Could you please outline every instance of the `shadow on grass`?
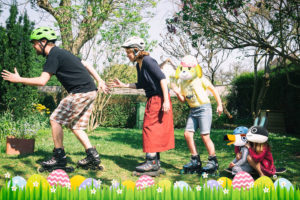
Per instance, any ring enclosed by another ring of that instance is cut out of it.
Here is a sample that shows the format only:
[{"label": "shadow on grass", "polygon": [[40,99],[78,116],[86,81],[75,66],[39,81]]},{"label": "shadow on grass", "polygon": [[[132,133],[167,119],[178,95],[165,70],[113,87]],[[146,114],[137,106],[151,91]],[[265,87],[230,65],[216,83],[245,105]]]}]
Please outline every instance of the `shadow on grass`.
[{"label": "shadow on grass", "polygon": [[[138,149],[142,150],[143,144],[142,134],[136,134],[136,132],[130,132],[130,131],[127,133],[112,133],[104,138],[95,135],[89,136],[90,139],[96,141],[100,139],[100,138],[105,140],[106,141],[122,144],[129,145],[131,148]],[[176,137],[175,135],[175,146],[176,150],[183,151],[187,151],[188,149],[186,143],[186,142],[183,136],[179,137]]]}]

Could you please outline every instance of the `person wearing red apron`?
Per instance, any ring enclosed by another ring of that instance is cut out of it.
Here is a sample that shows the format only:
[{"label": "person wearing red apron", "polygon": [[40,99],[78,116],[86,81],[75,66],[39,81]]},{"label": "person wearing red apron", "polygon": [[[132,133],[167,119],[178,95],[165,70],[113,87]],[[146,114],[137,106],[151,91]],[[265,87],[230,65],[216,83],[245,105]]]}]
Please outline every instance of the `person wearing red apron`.
[{"label": "person wearing red apron", "polygon": [[174,134],[173,117],[171,101],[165,75],[161,70],[156,60],[149,56],[148,52],[144,51],[145,44],[142,38],[136,37],[130,37],[122,46],[126,52],[127,56],[131,62],[136,62],[137,76],[137,83],[126,84],[117,79],[110,82],[110,87],[124,87],[140,89],[140,88],[144,89],[147,98],[147,102],[145,110],[143,128],[143,151],[146,152],[146,161],[138,166],[136,167],[136,171],[142,172],[157,171],[160,169],[160,152],[166,151],[175,148],[175,143]]}]

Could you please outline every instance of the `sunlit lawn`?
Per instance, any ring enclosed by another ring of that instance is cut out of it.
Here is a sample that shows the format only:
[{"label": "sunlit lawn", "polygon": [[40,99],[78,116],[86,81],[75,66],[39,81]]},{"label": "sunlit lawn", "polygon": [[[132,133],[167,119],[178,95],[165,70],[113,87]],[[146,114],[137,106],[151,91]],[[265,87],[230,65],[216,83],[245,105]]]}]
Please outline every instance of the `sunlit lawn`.
[{"label": "sunlit lawn", "polygon": [[[102,163],[105,167],[104,171],[88,171],[81,169],[75,169],[74,173],[69,173],[70,178],[75,175],[81,175],[87,178],[101,179],[104,184],[109,185],[113,179],[122,180],[131,180],[136,181],[139,177],[133,177],[132,172],[138,163],[143,162],[145,154],[142,151],[142,139],[141,130],[137,129],[105,128],[100,128],[89,134],[92,144],[95,145],[101,156]],[[51,157],[52,155],[53,144],[50,129],[45,131],[41,131],[36,139],[35,153],[30,155],[14,156],[9,156],[5,154],[5,141],[1,141],[0,166],[0,185],[4,185],[4,173],[9,172],[12,176],[23,176],[26,180],[32,175],[36,173],[40,162]],[[271,134],[270,139],[272,147],[272,151],[276,167],[286,167],[288,171],[281,176],[288,179],[295,185],[300,186],[300,158],[296,156],[300,151],[300,139],[292,136],[284,136],[277,134]],[[176,144],[176,148],[167,152],[161,153],[161,159],[162,167],[167,171],[166,175],[155,178],[156,182],[162,179],[168,179],[173,182],[180,180],[185,181],[193,186],[199,183],[200,175],[181,175],[179,172],[183,165],[189,162],[190,155],[183,135],[183,130],[175,130]],[[212,130],[211,136],[215,144],[217,154],[220,166],[220,176],[211,177],[216,180],[222,176],[226,176],[232,179],[231,175],[223,171],[234,157],[234,153],[233,146],[227,146],[223,139],[224,135],[232,132],[229,130]],[[64,143],[66,152],[67,152],[70,165],[75,167],[78,160],[83,158],[85,155],[83,147],[71,132],[65,131]],[[203,161],[207,160],[207,153],[203,144],[198,134],[196,134],[196,142]],[[42,174],[46,179],[50,172],[45,172]]]}]

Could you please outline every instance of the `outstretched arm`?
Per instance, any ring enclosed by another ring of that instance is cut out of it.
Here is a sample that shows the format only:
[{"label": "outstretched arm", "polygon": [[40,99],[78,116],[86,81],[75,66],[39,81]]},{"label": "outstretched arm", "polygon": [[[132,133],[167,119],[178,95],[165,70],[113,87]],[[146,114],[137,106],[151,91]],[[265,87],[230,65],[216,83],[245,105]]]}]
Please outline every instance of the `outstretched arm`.
[{"label": "outstretched arm", "polygon": [[52,75],[53,74],[51,74],[47,72],[42,72],[40,77],[27,78],[23,77],[20,76],[16,68],[14,68],[14,72],[16,73],[12,73],[6,70],[3,70],[1,74],[2,74],[3,79],[14,83],[21,83],[26,85],[37,86],[42,86],[46,85],[48,81],[49,81]]},{"label": "outstretched arm", "polygon": [[109,88],[107,87],[105,83],[100,77],[96,71],[91,65],[84,61],[81,61],[82,63],[88,71],[97,82],[98,87],[98,91],[100,88],[106,95],[109,91]]},{"label": "outstretched arm", "polygon": [[110,80],[109,84],[108,82],[109,87],[125,88],[131,88],[135,89],[137,88],[135,83],[128,83],[126,84],[120,81],[120,80],[116,78],[112,80]]},{"label": "outstretched arm", "polygon": [[180,92],[180,88],[178,88],[176,84],[172,83],[171,84],[171,88],[176,95],[179,100],[179,101],[184,102],[185,102],[185,98]]}]

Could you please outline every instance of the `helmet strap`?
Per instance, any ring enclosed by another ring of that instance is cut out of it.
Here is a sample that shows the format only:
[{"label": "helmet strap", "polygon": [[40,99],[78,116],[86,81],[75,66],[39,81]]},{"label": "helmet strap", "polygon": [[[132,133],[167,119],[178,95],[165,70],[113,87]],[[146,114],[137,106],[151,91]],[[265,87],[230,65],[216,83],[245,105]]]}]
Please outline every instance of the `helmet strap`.
[{"label": "helmet strap", "polygon": [[135,55],[134,62],[138,61],[137,60],[137,56],[140,51],[141,50],[136,51],[138,50],[133,49],[134,57]]},{"label": "helmet strap", "polygon": [[45,58],[46,56],[45,49],[48,44],[48,42],[50,41],[46,40],[46,44],[44,46],[41,41],[40,39],[39,42],[39,43],[42,50],[42,54]]}]

